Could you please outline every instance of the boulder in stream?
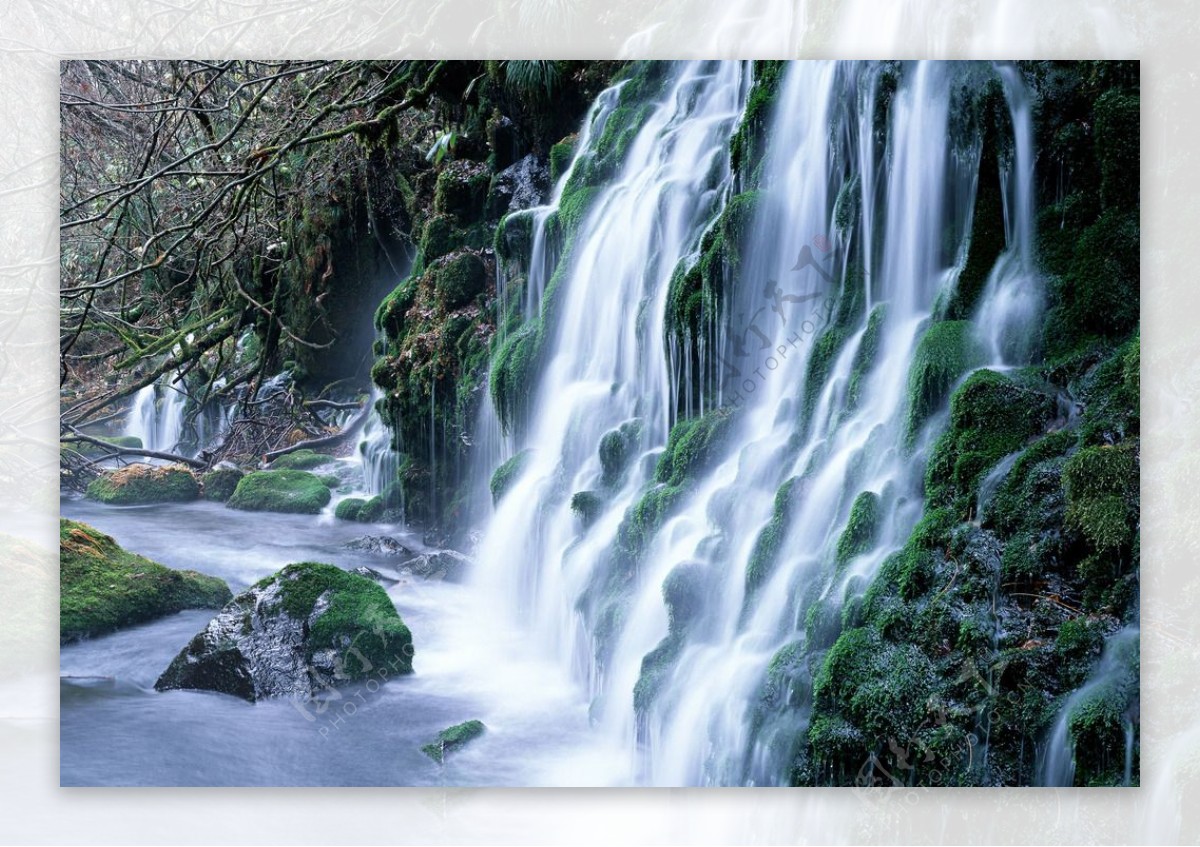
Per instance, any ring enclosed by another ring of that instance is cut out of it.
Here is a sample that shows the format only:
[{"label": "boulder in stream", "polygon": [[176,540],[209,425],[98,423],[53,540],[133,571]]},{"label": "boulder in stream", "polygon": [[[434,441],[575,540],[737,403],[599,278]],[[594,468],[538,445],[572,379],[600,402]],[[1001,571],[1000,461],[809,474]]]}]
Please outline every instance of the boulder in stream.
[{"label": "boulder in stream", "polygon": [[188,570],[175,570],[125,550],[112,538],[85,524],[66,519],[60,519],[60,643],[105,633],[191,608],[219,608],[230,600],[231,592],[223,580]]},{"label": "boulder in stream", "polygon": [[443,580],[451,582],[462,582],[471,563],[471,558],[452,550],[442,550],[423,554],[403,564],[403,569],[409,571],[415,576],[430,580]]},{"label": "boulder in stream", "polygon": [[288,566],[238,595],[183,649],[155,683],[156,690],[195,689],[216,691],[255,701],[272,695],[309,699],[334,684],[378,674],[385,677],[412,672],[412,637],[385,591],[372,580],[327,564],[308,562]]},{"label": "boulder in stream", "polygon": [[355,538],[345,544],[345,549],[357,552],[411,558],[418,554],[406,547],[393,537],[381,535],[376,536],[368,535]]},{"label": "boulder in stream", "polygon": [[99,502],[112,505],[139,505],[170,502],[184,502],[196,500],[200,495],[200,487],[196,478],[188,468],[182,465],[153,465],[137,463],[102,474],[88,485],[87,496]]},{"label": "boulder in stream", "polygon": [[242,478],[227,503],[229,507],[240,510],[308,514],[318,514],[331,501],[331,494],[327,486],[318,476],[303,470],[273,470],[253,472]]}]

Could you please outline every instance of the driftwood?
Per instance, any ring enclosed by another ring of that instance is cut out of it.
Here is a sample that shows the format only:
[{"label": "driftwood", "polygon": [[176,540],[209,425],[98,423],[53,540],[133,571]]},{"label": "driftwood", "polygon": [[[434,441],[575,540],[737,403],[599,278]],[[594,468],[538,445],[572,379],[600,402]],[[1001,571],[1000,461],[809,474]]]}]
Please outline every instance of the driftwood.
[{"label": "driftwood", "polygon": [[277,449],[263,454],[263,461],[269,462],[282,456],[304,449],[335,446],[359,430],[365,423],[369,415],[371,406],[368,402],[362,409],[358,415],[345,427],[337,433],[301,441],[286,447]]},{"label": "driftwood", "polygon": [[72,434],[59,440],[71,442],[78,441],[94,444],[104,448],[110,452],[112,456],[139,456],[184,464],[199,470],[204,470],[208,467],[204,461],[170,453],[139,448],[122,447],[100,439],[79,432],[73,427],[67,426]]}]

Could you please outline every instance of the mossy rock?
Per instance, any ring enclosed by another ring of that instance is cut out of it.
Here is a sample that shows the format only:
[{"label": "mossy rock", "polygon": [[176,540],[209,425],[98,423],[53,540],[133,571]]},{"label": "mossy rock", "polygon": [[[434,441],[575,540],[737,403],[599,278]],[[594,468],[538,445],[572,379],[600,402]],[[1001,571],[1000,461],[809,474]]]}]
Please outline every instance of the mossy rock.
[{"label": "mossy rock", "polygon": [[327,486],[314,474],[299,470],[270,470],[250,473],[241,480],[227,503],[229,507],[240,510],[308,514],[318,514],[330,501],[332,496]]},{"label": "mossy rock", "polygon": [[233,596],[224,581],[189,570],[174,570],[123,549],[112,538],[85,524],[66,519],[60,519],[60,643],[95,636],[191,608],[220,608]]},{"label": "mossy rock", "polygon": [[773,572],[783,539],[788,528],[800,481],[798,477],[792,477],[783,483],[775,493],[772,515],[766,526],[761,530],[751,553],[746,572],[746,592],[748,601]]},{"label": "mossy rock", "polygon": [[993,371],[982,370],[973,374],[954,395],[951,405],[950,426],[935,445],[926,470],[926,496],[936,505],[947,505],[956,501],[959,507],[975,496],[980,479],[1000,458],[1021,448],[1034,436],[1042,433],[1057,410],[1052,397]]},{"label": "mossy rock", "polygon": [[358,521],[363,507],[367,501],[360,498],[347,498],[340,501],[335,508],[335,516],[337,519],[350,521]]},{"label": "mossy rock", "polygon": [[422,746],[421,751],[439,764],[443,762],[446,755],[460,749],[468,743],[484,734],[486,730],[485,724],[478,720],[471,720],[453,726],[441,731],[432,743]]},{"label": "mossy rock", "polygon": [[171,502],[186,502],[198,499],[200,495],[200,486],[192,472],[183,465],[159,465],[133,464],[105,474],[92,481],[87,488],[87,496],[102,503],[113,505],[136,505]]},{"label": "mossy rock", "polygon": [[469,252],[461,252],[442,260],[428,271],[432,275],[434,288],[439,301],[448,311],[464,307],[485,290],[487,280],[484,265],[478,256]]},{"label": "mossy rock", "polygon": [[879,496],[873,492],[865,491],[857,496],[853,503],[847,524],[838,540],[835,557],[836,567],[841,568],[858,556],[869,551],[875,542],[882,513]]},{"label": "mossy rock", "polygon": [[640,419],[626,422],[617,428],[606,433],[601,439],[599,446],[599,458],[602,469],[602,484],[607,487],[618,485],[636,452],[641,440],[642,428]]},{"label": "mossy rock", "polygon": [[567,171],[573,158],[575,149],[578,139],[577,135],[571,135],[551,147],[549,155],[550,177],[552,184],[556,184]]},{"label": "mossy rock", "polygon": [[420,246],[422,260],[428,265],[461,246],[463,241],[461,233],[456,228],[454,218],[445,214],[432,216],[426,223],[421,235]]},{"label": "mossy rock", "polygon": [[910,445],[914,442],[918,431],[930,415],[944,403],[954,385],[966,372],[983,363],[984,354],[981,346],[974,336],[974,326],[968,321],[941,321],[933,324],[926,330],[917,347],[908,375],[908,398],[905,425],[906,439]]},{"label": "mossy rock", "polygon": [[480,163],[464,159],[458,159],[450,162],[438,175],[434,195],[434,210],[436,214],[453,215],[464,224],[482,217],[491,176],[487,167]]},{"label": "mossy rock", "polygon": [[203,494],[205,499],[218,502],[225,502],[231,497],[240,481],[246,474],[238,468],[224,467],[218,467],[204,474],[201,479]]},{"label": "mossy rock", "polygon": [[327,464],[334,461],[334,457],[307,449],[302,449],[280,456],[271,462],[270,470],[307,470]]},{"label": "mossy rock", "polygon": [[514,455],[499,466],[492,475],[489,485],[493,503],[497,505],[525,468],[531,455],[531,451],[527,449]]},{"label": "mossy rock", "polygon": [[301,704],[340,682],[372,677],[383,679],[412,672],[413,638],[384,589],[370,579],[325,563],[307,562],[289,565],[233,598],[210,624],[179,653],[154,685],[159,690],[186,689],[213,690],[253,701],[269,696],[290,696]]}]

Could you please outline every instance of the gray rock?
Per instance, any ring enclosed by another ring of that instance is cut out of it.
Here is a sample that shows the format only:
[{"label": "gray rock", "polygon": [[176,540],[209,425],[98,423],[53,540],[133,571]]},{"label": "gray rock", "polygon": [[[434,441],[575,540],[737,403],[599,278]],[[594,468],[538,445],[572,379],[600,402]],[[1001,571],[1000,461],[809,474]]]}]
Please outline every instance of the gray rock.
[{"label": "gray rock", "polygon": [[411,558],[416,556],[417,554],[392,537],[382,536],[361,536],[348,542],[343,546],[348,550],[371,554]]},{"label": "gray rock", "polygon": [[452,582],[460,582],[465,576],[467,571],[471,564],[471,558],[450,549],[420,555],[403,565],[404,570],[410,572],[415,576],[430,580],[444,580]]},{"label": "gray rock", "polygon": [[[196,689],[227,693],[251,701],[275,695],[307,700],[340,681],[366,677],[370,671],[386,666],[390,675],[412,673],[412,637],[386,593],[374,582],[330,565],[306,563],[289,566],[238,595],[178,654],[154,685],[157,690]],[[322,620],[336,606],[341,614]]]}]

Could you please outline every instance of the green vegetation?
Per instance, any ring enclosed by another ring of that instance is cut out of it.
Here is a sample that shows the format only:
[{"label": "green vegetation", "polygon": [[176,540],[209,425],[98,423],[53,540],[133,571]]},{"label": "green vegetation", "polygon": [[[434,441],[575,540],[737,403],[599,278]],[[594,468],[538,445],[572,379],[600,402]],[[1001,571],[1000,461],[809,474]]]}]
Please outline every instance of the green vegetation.
[{"label": "green vegetation", "polygon": [[329,488],[315,475],[301,470],[270,470],[250,473],[239,481],[235,490],[227,503],[230,508],[252,511],[265,511],[306,514],[318,514],[332,500]]},{"label": "green vegetation", "polygon": [[158,466],[134,464],[100,475],[88,485],[87,496],[102,503],[113,505],[137,505],[173,502],[185,502],[198,499],[200,495],[200,486],[192,472],[183,465]]},{"label": "green vegetation", "polygon": [[942,405],[956,382],[971,369],[983,363],[983,350],[974,337],[974,327],[967,321],[943,321],[932,324],[921,338],[914,356],[908,378],[908,403],[905,422],[906,437],[910,445],[914,442],[921,427],[932,413]]},{"label": "green vegetation", "polygon": [[189,608],[219,608],[231,599],[231,592],[222,580],[187,570],[174,570],[124,550],[110,537],[83,523],[62,519],[60,523],[60,639],[61,643],[99,635]]},{"label": "green vegetation", "polygon": [[246,475],[240,469],[231,467],[219,467],[205,473],[201,478],[201,485],[205,499],[220,502],[226,502],[231,497],[240,481]]},{"label": "green vegetation", "polygon": [[880,498],[875,492],[865,491],[857,496],[852,505],[848,522],[837,543],[835,559],[838,569],[842,568],[853,559],[871,549],[875,542],[878,526],[881,517]]},{"label": "green vegetation", "polygon": [[527,449],[516,454],[499,466],[493,474],[489,483],[490,490],[494,504],[498,503],[525,468],[531,455],[531,451]]},{"label": "green vegetation", "polygon": [[794,494],[798,489],[799,478],[793,476],[781,485],[775,495],[772,517],[758,535],[747,567],[746,578],[747,603],[770,575],[774,568],[790,519],[795,500]]},{"label": "green vegetation", "polygon": [[374,668],[386,666],[397,673],[411,673],[414,652],[411,633],[398,614],[386,591],[372,580],[328,564],[306,562],[291,565],[255,584],[255,589],[264,589],[276,583],[279,587],[279,608],[295,620],[309,620],[319,600],[325,609],[310,624],[305,642],[306,658],[311,660],[314,654],[331,648],[342,656],[343,671],[349,679],[363,678]]},{"label": "green vegetation", "polygon": [[450,727],[438,733],[435,741],[422,747],[421,750],[438,764],[442,763],[446,755],[459,749],[485,733],[486,727],[480,720],[472,720]]},{"label": "green vegetation", "polygon": [[271,462],[270,470],[307,470],[327,464],[334,461],[334,457],[307,449],[301,449],[281,456]]}]

